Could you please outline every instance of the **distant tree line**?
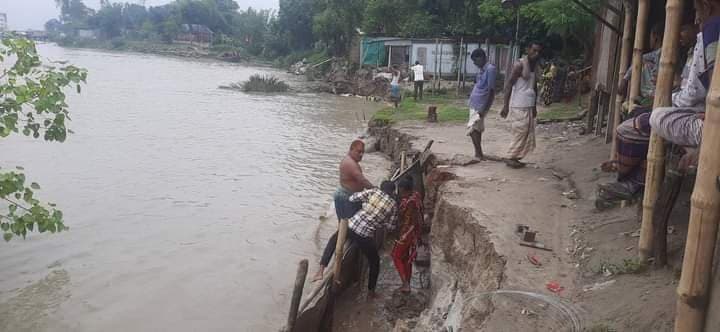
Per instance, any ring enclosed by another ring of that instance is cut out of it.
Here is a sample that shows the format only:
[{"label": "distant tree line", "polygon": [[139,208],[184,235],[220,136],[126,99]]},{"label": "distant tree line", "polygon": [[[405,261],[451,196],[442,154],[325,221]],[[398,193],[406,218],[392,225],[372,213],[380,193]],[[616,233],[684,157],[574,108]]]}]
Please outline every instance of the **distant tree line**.
[{"label": "distant tree line", "polygon": [[[61,11],[60,17],[46,22],[46,31],[71,37],[79,29],[93,29],[104,39],[124,38],[170,42],[180,33],[182,24],[198,24],[208,26],[215,34],[214,43],[225,44],[244,49],[248,54],[275,57],[312,50],[322,50],[331,55],[347,55],[354,36],[360,31],[370,35],[380,35],[423,38],[469,36],[508,41],[513,39],[515,28],[515,11],[501,8],[500,0],[279,0],[279,11],[248,9],[242,10],[234,0],[178,0],[162,6],[146,7],[137,4],[114,2],[102,0],[99,11],[88,7],[81,0],[55,0]],[[553,45],[555,49],[578,53],[590,51],[594,22],[592,16],[582,11],[571,2],[563,0],[538,0],[522,6],[520,10],[520,41],[542,40]],[[585,0],[593,8],[598,6],[598,0]]]}]

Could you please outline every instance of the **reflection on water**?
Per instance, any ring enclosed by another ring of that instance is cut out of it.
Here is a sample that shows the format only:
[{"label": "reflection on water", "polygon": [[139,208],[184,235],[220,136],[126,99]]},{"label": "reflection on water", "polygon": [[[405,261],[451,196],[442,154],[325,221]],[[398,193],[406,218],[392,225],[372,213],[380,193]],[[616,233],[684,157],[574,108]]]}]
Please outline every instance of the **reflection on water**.
[{"label": "reflection on water", "polygon": [[[35,235],[0,246],[0,311],[8,315],[26,315],[26,311],[7,309],[7,304],[25,300],[21,305],[32,305],[56,293],[38,294],[36,300],[22,291],[60,269],[67,279],[61,288],[68,293],[55,305],[38,308],[46,313],[28,318],[30,323],[13,329],[85,331],[174,331],[275,330],[283,324],[297,260],[305,258],[317,259],[317,249],[312,240],[320,215],[326,213],[337,178],[337,166],[350,141],[363,131],[362,114],[369,116],[376,104],[355,99],[303,93],[280,96],[252,95],[217,89],[219,85],[245,79],[256,72],[270,72],[290,80],[297,80],[273,69],[148,55],[65,49],[50,45],[40,45],[41,55],[56,60],[67,60],[89,70],[89,80],[81,95],[68,95],[74,133],[64,144],[36,142],[22,137],[13,137],[0,143],[0,167],[25,166],[28,175],[43,186],[40,198],[58,203],[65,213],[70,232],[53,235]],[[385,175],[385,161],[379,156],[368,155],[363,163],[366,170]]]}]

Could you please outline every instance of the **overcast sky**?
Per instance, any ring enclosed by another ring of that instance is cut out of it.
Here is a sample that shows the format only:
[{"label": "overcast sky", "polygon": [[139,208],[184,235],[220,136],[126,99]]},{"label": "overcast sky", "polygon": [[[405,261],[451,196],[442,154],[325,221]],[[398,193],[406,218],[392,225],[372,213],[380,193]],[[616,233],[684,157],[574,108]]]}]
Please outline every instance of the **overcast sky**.
[{"label": "overcast sky", "polygon": [[[9,27],[12,30],[43,29],[44,23],[50,19],[55,18],[59,15],[59,11],[55,5],[55,0],[0,0],[0,12],[7,14]],[[241,8],[246,8],[250,6],[254,8],[263,9],[272,8],[277,10],[278,4],[278,0],[235,0]],[[173,1],[171,0],[145,0],[146,6],[153,6],[160,5]],[[100,0],[84,0],[85,4],[90,7],[98,9]],[[141,3],[141,0],[125,0],[121,1],[111,1],[114,2],[128,2]]]}]

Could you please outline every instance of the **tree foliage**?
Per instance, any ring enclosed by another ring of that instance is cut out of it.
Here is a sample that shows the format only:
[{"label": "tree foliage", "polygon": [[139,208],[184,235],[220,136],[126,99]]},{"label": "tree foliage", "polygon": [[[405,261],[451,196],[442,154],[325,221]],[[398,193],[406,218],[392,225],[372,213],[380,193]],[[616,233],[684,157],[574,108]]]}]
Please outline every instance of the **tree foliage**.
[{"label": "tree foliage", "polygon": [[[106,38],[124,37],[172,41],[179,32],[181,24],[198,24],[208,26],[218,37],[215,42],[226,47],[242,48],[252,55],[282,56],[292,52],[299,53],[314,49],[333,55],[346,55],[358,30],[374,35],[426,38],[472,36],[506,42],[514,40],[516,21],[516,10],[501,8],[501,0],[279,0],[279,12],[252,9],[240,10],[235,0],[176,0],[166,5],[146,8],[136,4],[111,3],[107,0],[102,0],[102,7],[97,13],[85,7],[81,0],[55,0],[61,8],[61,20],[65,26],[87,26],[97,30]],[[525,43],[531,40],[560,40],[558,48],[590,49],[594,24],[593,18],[574,4],[563,0],[537,0],[520,6],[520,42]],[[599,0],[584,0],[592,7],[597,7]],[[57,28],[55,23],[48,22],[48,30]]]},{"label": "tree foliage", "polygon": [[[0,84],[0,139],[6,138],[12,134],[20,134],[37,139],[41,137],[46,141],[64,142],[70,130],[65,126],[69,118],[68,106],[65,102],[64,90],[68,87],[73,87],[79,93],[87,75],[86,71],[71,65],[51,66],[43,67],[33,42],[25,39],[4,38],[0,45],[0,62],[13,62],[12,65],[3,69]],[[15,235],[25,237],[28,232],[56,232],[68,229],[64,224],[62,212],[51,203],[43,204],[35,196],[35,192],[41,188],[37,183],[28,183],[21,167],[12,170],[0,169],[0,231],[7,242]]]}]

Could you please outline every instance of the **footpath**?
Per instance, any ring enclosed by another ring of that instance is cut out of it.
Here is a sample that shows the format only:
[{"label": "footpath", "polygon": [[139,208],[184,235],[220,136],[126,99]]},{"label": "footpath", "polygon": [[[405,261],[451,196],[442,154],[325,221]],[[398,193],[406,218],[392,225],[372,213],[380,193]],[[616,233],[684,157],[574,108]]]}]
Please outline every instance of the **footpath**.
[{"label": "footpath", "polygon": [[[378,113],[384,120],[371,126],[380,143],[381,151],[396,159],[399,149],[421,150],[429,140],[433,140],[434,168],[427,177],[426,209],[432,224],[427,238],[430,243],[430,270],[415,272],[412,295],[403,295],[395,291],[400,282],[389,257],[389,245],[382,255],[382,273],[378,288],[382,298],[372,302],[365,301],[361,290],[351,290],[345,293],[336,313],[335,328],[345,331],[671,331],[674,314],[675,292],[687,222],[688,192],[682,193],[678,215],[672,219],[674,232],[668,236],[672,268],[658,270],[637,264],[637,204],[600,212],[595,209],[595,189],[598,183],[613,181],[612,175],[601,172],[599,165],[609,157],[610,145],[604,143],[604,137],[581,135],[581,123],[565,122],[537,126],[537,149],[527,158],[528,166],[522,169],[510,169],[502,162],[490,161],[472,162],[472,144],[465,134],[465,123],[456,114],[443,116],[443,109],[457,113],[462,101],[453,101],[455,106],[439,106],[440,123],[428,123],[405,116],[406,120],[394,121],[390,110]],[[509,126],[499,115],[499,96],[486,121],[486,131],[483,136],[483,148],[487,155],[504,156],[509,140]],[[536,232],[535,240],[550,250],[522,246],[520,236],[516,232],[520,224]]]}]

